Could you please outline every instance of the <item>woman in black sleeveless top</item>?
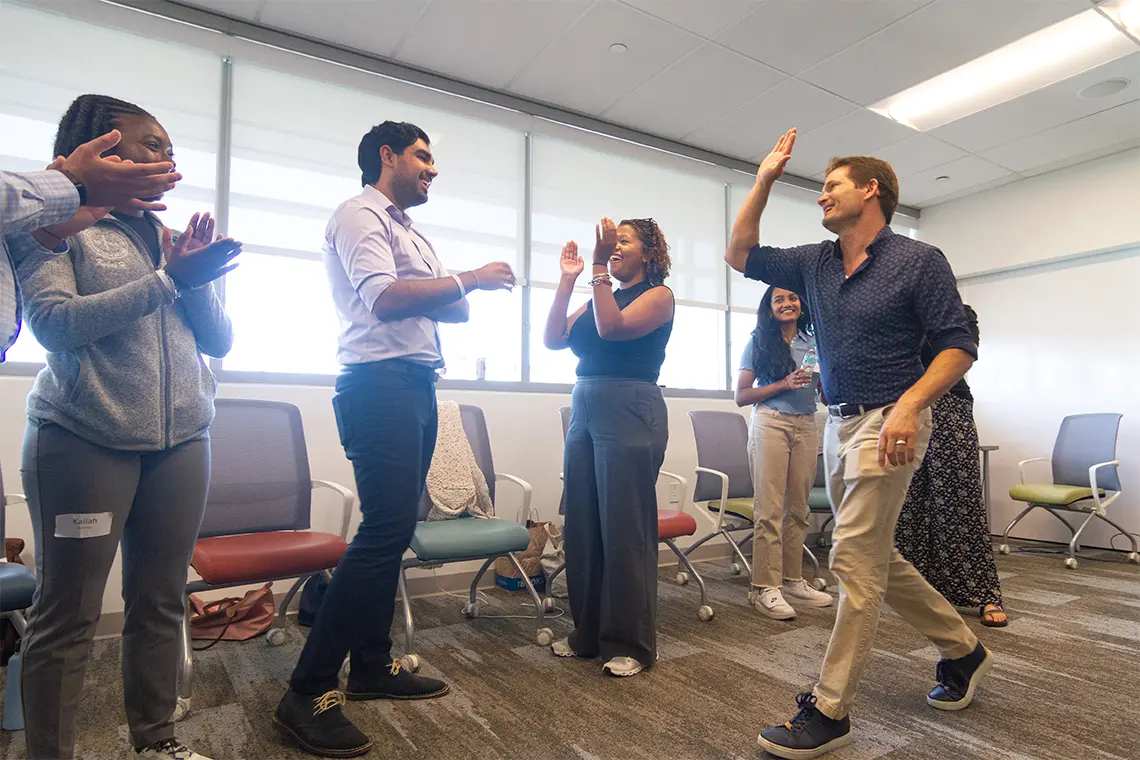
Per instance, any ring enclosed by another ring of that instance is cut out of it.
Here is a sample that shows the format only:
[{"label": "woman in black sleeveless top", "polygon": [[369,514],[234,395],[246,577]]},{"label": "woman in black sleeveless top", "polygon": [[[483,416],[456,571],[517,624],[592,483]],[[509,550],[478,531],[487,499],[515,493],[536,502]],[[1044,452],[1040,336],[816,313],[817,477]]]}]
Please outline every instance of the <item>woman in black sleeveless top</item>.
[{"label": "woman in black sleeveless top", "polygon": [[[553,351],[569,347],[579,359],[564,454],[565,543],[569,600],[576,628],[570,636],[552,645],[554,655],[604,658],[603,673],[631,677],[656,661],[657,523],[656,483],[668,440],[666,407],[657,382],[672,328],[674,305],[672,292],[663,284],[670,267],[667,242],[653,219],[625,219],[617,226],[606,217],[596,230],[592,280],[593,299],[568,317],[569,298],[584,266],[573,241],[564,246],[561,259],[562,277],[545,327],[544,342]],[[613,291],[611,277],[620,283]]]}]

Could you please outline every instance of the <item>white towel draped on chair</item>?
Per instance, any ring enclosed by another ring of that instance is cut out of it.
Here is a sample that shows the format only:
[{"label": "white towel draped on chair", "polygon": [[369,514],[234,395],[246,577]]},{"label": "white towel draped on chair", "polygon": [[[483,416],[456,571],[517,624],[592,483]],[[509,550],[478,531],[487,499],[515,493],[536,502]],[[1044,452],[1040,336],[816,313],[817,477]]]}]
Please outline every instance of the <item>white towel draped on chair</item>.
[{"label": "white towel draped on chair", "polygon": [[438,406],[438,425],[437,442],[427,477],[426,488],[432,507],[428,516],[429,521],[451,519],[468,514],[478,517],[489,517],[494,515],[494,509],[486,479],[478,465],[463,426],[459,405],[455,402],[440,402]]}]

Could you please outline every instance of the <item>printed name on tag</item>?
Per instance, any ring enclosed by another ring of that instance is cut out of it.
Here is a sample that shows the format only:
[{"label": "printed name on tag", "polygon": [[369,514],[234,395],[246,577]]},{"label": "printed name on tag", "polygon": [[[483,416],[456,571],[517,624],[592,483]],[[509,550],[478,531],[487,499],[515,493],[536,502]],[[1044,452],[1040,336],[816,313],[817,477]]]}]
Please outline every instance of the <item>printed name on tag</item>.
[{"label": "printed name on tag", "polygon": [[110,533],[113,521],[113,514],[109,512],[99,513],[65,514],[56,516],[55,538],[85,538],[105,536]]}]

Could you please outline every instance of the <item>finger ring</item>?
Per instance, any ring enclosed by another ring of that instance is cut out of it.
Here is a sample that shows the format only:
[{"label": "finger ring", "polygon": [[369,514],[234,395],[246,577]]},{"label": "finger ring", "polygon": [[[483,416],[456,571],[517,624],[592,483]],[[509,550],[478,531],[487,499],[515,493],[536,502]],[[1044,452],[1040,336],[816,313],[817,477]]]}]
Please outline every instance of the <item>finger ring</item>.
[{"label": "finger ring", "polygon": [[904,439],[900,439],[895,442],[896,445],[906,445],[907,443],[908,442]]}]

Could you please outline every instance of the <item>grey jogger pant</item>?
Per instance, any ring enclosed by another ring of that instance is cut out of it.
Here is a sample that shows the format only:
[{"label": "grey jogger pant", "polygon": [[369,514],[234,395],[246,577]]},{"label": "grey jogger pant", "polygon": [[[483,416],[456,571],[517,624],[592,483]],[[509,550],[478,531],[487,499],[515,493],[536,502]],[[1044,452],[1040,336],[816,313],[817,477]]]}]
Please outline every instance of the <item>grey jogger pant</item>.
[{"label": "grey jogger pant", "polygon": [[176,704],[180,633],[188,566],[202,518],[209,481],[210,451],[208,434],[158,453],[121,451],[97,446],[55,424],[30,421],[25,431],[21,472],[35,537],[37,586],[24,637],[22,688],[29,760],[68,760],[74,757],[77,715],[86,667],[102,605],[105,586],[120,542],[122,546],[122,589],[125,606],[122,659],[126,711],[132,745],[140,748],[174,736],[172,716]]},{"label": "grey jogger pant", "polygon": [[656,659],[657,557],[657,510],[656,483],[668,442],[667,411],[660,389],[652,383],[628,379],[580,378],[573,390],[570,426],[566,437],[564,469],[566,512],[564,533],[569,601],[576,628],[569,638],[570,647],[581,656],[611,658],[625,655],[651,667]]}]

